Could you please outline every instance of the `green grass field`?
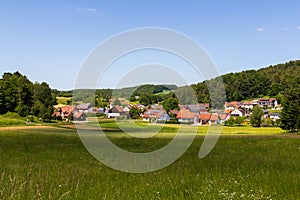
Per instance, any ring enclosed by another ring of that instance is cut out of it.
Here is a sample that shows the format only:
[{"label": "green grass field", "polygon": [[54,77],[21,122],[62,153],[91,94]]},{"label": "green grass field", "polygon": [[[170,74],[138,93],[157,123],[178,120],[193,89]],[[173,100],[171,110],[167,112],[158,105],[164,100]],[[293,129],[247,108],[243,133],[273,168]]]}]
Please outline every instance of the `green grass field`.
[{"label": "green grass field", "polygon": [[[123,173],[106,167],[90,155],[84,147],[74,129],[70,128],[51,128],[27,129],[10,129],[0,128],[0,199],[300,199],[300,136],[283,134],[280,129],[272,128],[252,129],[248,127],[223,128],[223,134],[212,152],[203,159],[199,159],[198,155],[203,139],[203,133],[206,127],[201,128],[192,145],[182,157],[168,167],[158,171],[142,174]],[[118,131],[107,132],[111,140],[122,148],[137,152],[157,149],[169,142],[176,127],[169,127],[164,130],[164,137],[158,137],[145,139],[137,139],[125,137],[121,137]],[[116,128],[113,124],[106,122],[107,127]],[[170,138],[165,137],[170,132]]]},{"label": "green grass field", "polygon": [[71,97],[56,97],[57,103],[58,104],[54,107],[61,107],[69,104],[68,103],[68,102],[73,100],[72,99]]}]

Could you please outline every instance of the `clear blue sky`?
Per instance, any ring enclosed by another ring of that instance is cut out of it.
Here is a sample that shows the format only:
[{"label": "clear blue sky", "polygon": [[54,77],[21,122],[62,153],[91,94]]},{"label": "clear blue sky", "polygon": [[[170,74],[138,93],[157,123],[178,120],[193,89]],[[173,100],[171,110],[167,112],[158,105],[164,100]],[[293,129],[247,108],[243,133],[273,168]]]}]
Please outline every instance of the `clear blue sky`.
[{"label": "clear blue sky", "polygon": [[26,75],[33,81],[47,81],[51,87],[59,89],[72,89],[73,85],[81,64],[93,48],[110,36],[129,29],[144,27],[160,27],[173,29],[183,33],[193,38],[205,48],[217,66],[221,74],[249,69],[256,69],[270,65],[300,58],[300,1],[282,0],[222,1],[212,0],[206,1],[196,0],[192,1],[158,0],[147,1],[135,0],[115,0],[91,1],[67,0],[63,1],[53,0],[38,1],[2,0],[0,4],[0,70],[1,74],[6,71],[12,72],[17,70]]}]

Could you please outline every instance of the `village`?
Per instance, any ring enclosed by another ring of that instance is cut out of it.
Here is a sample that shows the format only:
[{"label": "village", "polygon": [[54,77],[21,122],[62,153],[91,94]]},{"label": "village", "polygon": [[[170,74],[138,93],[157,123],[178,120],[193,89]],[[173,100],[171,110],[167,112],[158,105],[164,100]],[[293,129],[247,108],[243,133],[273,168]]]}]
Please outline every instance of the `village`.
[{"label": "village", "polygon": [[147,106],[147,107],[141,104],[134,104],[130,103],[126,106],[114,105],[114,98],[110,99],[110,104],[109,108],[101,108],[93,107],[90,103],[80,104],[75,106],[69,105],[54,108],[56,109],[52,116],[56,119],[62,121],[87,122],[90,115],[91,116],[101,115],[104,118],[113,119],[111,118],[122,119],[128,119],[132,117],[130,112],[133,108],[139,111],[139,118],[146,122],[153,123],[164,123],[169,122],[176,123],[189,124],[201,126],[206,125],[223,124],[230,119],[242,118],[241,124],[250,124],[250,118],[254,107],[257,106],[261,107],[263,111],[263,119],[268,119],[273,122],[278,122],[280,119],[280,113],[282,108],[275,98],[261,98],[250,101],[238,102],[237,101],[231,102],[226,102],[223,109],[211,109],[209,103],[201,103],[190,105],[178,105],[179,109],[166,111],[162,105],[156,104]]}]

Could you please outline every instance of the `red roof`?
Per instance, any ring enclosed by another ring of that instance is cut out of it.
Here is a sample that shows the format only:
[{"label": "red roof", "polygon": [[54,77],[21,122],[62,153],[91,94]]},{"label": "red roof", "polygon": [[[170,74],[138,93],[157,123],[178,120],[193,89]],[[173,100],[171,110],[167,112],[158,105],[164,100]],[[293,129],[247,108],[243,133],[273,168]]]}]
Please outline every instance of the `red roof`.
[{"label": "red roof", "polygon": [[60,116],[64,115],[62,116],[67,117],[69,116],[74,112],[75,108],[76,107],[70,106],[63,106],[65,107],[60,107],[56,109],[56,111],[51,115],[54,116]]},{"label": "red roof", "polygon": [[243,105],[250,105],[254,104],[250,101],[246,102],[243,102]]},{"label": "red roof", "polygon": [[199,119],[202,120],[210,120],[211,116],[211,113],[200,113],[199,115]]},{"label": "red roof", "polygon": [[180,119],[178,118],[189,119],[194,119],[197,115],[197,113],[191,112],[189,111],[191,110],[185,109],[181,109],[178,113],[177,118]]},{"label": "red roof", "polygon": [[176,110],[170,110],[169,112],[174,115],[178,115],[178,112],[180,111]]},{"label": "red roof", "polygon": [[217,121],[219,116],[217,113],[212,113],[211,116],[210,120],[213,121]]},{"label": "red roof", "polygon": [[261,98],[257,101],[264,102],[269,102],[276,101],[276,99],[274,98]]},{"label": "red roof", "polygon": [[121,106],[117,105],[115,106],[113,106],[110,110],[109,112],[112,113],[122,113],[123,112],[123,108]]},{"label": "red roof", "polygon": [[75,114],[74,112],[73,118],[74,116],[74,119],[78,119],[82,116],[84,116],[84,113],[79,111],[78,110]]},{"label": "red roof", "polygon": [[225,105],[227,107],[234,107],[234,108],[243,104],[243,103],[235,101],[231,102],[226,102]]}]

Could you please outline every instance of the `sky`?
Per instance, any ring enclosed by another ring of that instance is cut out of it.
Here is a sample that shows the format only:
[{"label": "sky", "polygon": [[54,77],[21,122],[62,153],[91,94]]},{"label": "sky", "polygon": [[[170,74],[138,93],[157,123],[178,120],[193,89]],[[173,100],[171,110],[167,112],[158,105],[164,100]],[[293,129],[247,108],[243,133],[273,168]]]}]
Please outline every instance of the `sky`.
[{"label": "sky", "polygon": [[[208,1],[196,0],[185,1],[165,0],[140,1],[136,0],[93,0],[67,0],[63,1],[55,0],[36,1],[30,0],[23,1],[19,0],[0,0],[0,73],[18,71],[27,76],[31,81],[46,82],[53,88],[64,90],[72,89],[82,65],[93,49],[108,38],[119,33],[132,29],[147,27],[158,27],[170,29],[180,32],[193,39],[204,48],[216,66],[220,74],[251,69],[256,69],[293,60],[300,59],[300,1],[284,0],[256,0],[248,1],[232,0],[222,1],[212,0]],[[202,81],[200,76],[193,76],[193,72],[187,70],[190,66],[182,61],[175,62],[176,58],[163,54],[157,55],[157,52],[146,51],[141,54],[137,53],[129,59],[124,59],[106,72],[106,78],[99,80],[99,87],[116,87],[116,82],[124,76],[124,69],[120,70],[123,65],[156,63],[161,61],[161,56],[165,55],[164,60],[172,59],[168,66],[180,74],[186,73],[188,83],[194,83]],[[136,63],[135,60],[143,61],[145,55],[153,57],[145,61]],[[111,80],[112,76],[117,80]]]}]

